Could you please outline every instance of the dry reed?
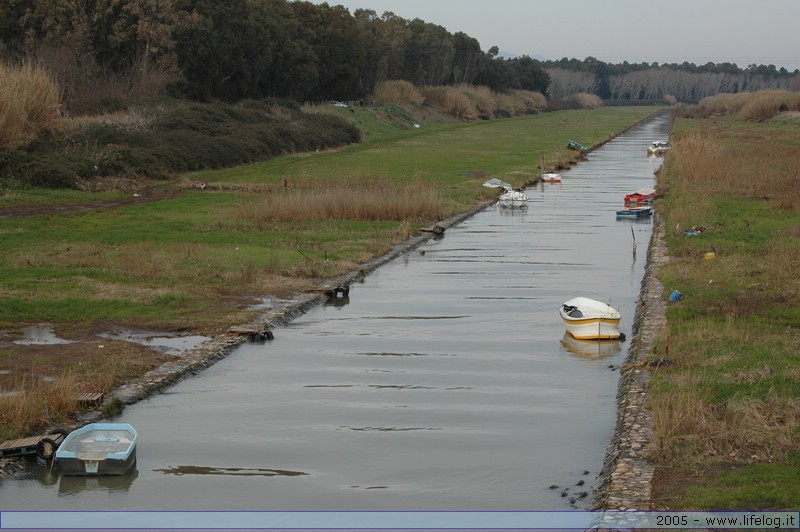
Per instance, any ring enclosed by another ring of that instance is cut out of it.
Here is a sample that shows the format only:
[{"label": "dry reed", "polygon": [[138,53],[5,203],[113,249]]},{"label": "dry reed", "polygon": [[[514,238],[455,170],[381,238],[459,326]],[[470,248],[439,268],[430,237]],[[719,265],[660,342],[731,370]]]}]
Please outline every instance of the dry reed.
[{"label": "dry reed", "polygon": [[69,419],[78,409],[77,397],[80,389],[76,376],[65,375],[49,382],[36,378],[30,377],[17,382],[14,393],[0,397],[0,425],[8,438],[19,437],[30,434],[50,424],[63,422]]},{"label": "dry reed", "polygon": [[36,138],[41,132],[55,127],[58,110],[59,96],[59,89],[43,69],[27,63],[14,67],[0,62],[0,149],[13,150],[24,146]]},{"label": "dry reed", "polygon": [[391,80],[378,83],[373,92],[373,98],[377,104],[385,105],[386,104],[392,104],[418,106],[424,102],[424,98],[413,84],[404,80]]},{"label": "dry reed", "polygon": [[264,195],[252,201],[247,196],[243,200],[243,204],[238,211],[238,217],[257,227],[264,227],[268,222],[289,221],[345,220],[356,221],[405,220],[427,220],[448,215],[452,212],[442,212],[438,190],[433,185],[421,183],[395,184],[375,179],[369,181],[343,178],[324,181],[316,181],[314,186],[304,180],[296,180],[279,192]]},{"label": "dry reed", "polygon": [[569,95],[562,98],[562,102],[576,108],[589,109],[594,109],[603,105],[602,99],[597,95],[585,93],[577,93],[575,94]]}]

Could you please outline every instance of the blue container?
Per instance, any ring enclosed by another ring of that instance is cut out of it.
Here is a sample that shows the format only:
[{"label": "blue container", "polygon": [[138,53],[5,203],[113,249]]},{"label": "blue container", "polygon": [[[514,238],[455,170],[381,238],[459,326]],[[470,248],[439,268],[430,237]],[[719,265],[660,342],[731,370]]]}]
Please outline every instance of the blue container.
[{"label": "blue container", "polygon": [[671,302],[675,302],[679,300],[682,294],[677,289],[673,291],[669,297],[669,301]]}]

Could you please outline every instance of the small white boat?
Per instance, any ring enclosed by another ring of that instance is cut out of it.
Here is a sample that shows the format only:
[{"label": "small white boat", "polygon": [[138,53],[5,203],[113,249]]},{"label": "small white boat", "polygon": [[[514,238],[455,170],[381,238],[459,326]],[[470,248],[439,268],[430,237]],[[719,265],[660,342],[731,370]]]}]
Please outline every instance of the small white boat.
[{"label": "small white boat", "polygon": [[599,301],[583,297],[577,297],[563,303],[559,311],[568,333],[577,339],[589,340],[606,339],[618,339],[621,335],[619,328],[621,314],[614,308]]},{"label": "small white boat", "polygon": [[489,188],[503,188],[504,192],[498,197],[498,206],[509,208],[523,208],[527,207],[529,199],[522,188],[513,188],[510,184],[496,178],[493,178],[483,183],[483,186]]},{"label": "small white boat", "polygon": [[664,141],[654,141],[648,146],[647,151],[649,155],[662,155],[667,152],[670,148],[669,142]]},{"label": "small white boat", "polygon": [[122,475],[129,471],[134,465],[136,460],[136,450],[137,432],[131,425],[122,423],[92,423],[70,433],[59,447],[55,454],[56,462],[63,475]]},{"label": "small white boat", "polygon": [[498,206],[509,208],[526,208],[528,205],[529,198],[522,189],[516,188],[518,189],[509,189],[498,197]]},{"label": "small white boat", "polygon": [[544,156],[541,157],[540,167],[542,171],[540,180],[544,182],[559,183],[561,182],[561,174],[556,172],[549,172],[544,170],[546,169]]}]

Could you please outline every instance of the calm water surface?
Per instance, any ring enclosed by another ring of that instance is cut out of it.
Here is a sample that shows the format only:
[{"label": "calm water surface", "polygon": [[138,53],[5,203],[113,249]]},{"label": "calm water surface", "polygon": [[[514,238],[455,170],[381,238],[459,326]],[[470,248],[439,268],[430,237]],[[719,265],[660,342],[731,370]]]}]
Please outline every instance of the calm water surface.
[{"label": "calm water surface", "polygon": [[629,343],[568,341],[558,314],[560,303],[579,294],[609,302],[623,313],[622,329],[630,338],[651,230],[650,222],[616,220],[624,194],[654,183],[654,173],[662,162],[645,154],[649,142],[668,138],[668,117],[659,117],[638,126],[589,155],[587,160],[563,174],[562,184],[544,184],[528,190],[531,200],[527,211],[508,211],[492,206],[408,254],[384,266],[351,289],[349,302],[319,307],[274,332],[275,340],[262,345],[248,344],[198,376],[183,381],[161,395],[127,408],[118,421],[130,423],[139,430],[138,467],[131,478],[61,478],[57,469],[33,462],[22,472],[0,481],[2,509],[299,510],[505,510],[586,508],[594,484],[616,421],[617,366],[624,363]]}]

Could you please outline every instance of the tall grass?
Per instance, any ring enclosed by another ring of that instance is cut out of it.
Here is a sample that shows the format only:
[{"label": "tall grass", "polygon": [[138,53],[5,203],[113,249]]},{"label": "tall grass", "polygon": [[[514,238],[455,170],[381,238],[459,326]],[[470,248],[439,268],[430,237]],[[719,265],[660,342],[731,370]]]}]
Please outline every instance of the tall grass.
[{"label": "tall grass", "polygon": [[0,150],[14,150],[26,145],[33,140],[42,132],[55,126],[59,101],[59,89],[43,69],[27,63],[15,67],[0,61]]},{"label": "tall grass", "polygon": [[443,206],[436,186],[432,183],[415,182],[398,184],[385,179],[374,178],[369,180],[341,178],[321,182],[312,180],[305,181],[308,186],[303,186],[302,180],[292,180],[292,185],[275,193],[263,195],[259,197],[246,196],[238,214],[256,227],[263,227],[273,221],[322,221],[345,220],[356,221],[411,220],[416,222],[442,218],[452,215],[455,206]]},{"label": "tall grass", "polygon": [[569,95],[562,98],[562,102],[574,108],[585,109],[594,109],[603,105],[602,99],[597,95],[585,93],[577,93],[575,94]]},{"label": "tall grass", "polygon": [[728,93],[722,93],[704,98],[697,105],[708,114],[721,114],[738,115],[748,120],[759,121],[767,120],[782,112],[790,111],[795,112],[800,111],[800,92],[783,90],[764,90],[752,93],[746,92],[732,94]]},{"label": "tall grass", "polygon": [[528,91],[517,90],[504,93],[496,93],[487,87],[464,84],[453,86],[426,86],[418,88],[406,81],[388,81],[380,84],[376,87],[373,97],[377,104],[397,103],[403,105],[423,105],[439,109],[460,120],[470,120],[517,116],[536,113],[547,108],[546,98],[539,93]]},{"label": "tall grass", "polygon": [[65,375],[48,383],[36,378],[21,379],[16,384],[13,395],[7,395],[0,398],[0,435],[3,439],[21,437],[31,434],[38,430],[43,429],[47,424],[64,422],[77,412],[77,397],[80,392],[80,388],[77,378],[73,376]]},{"label": "tall grass", "polygon": [[389,80],[377,84],[372,95],[375,102],[380,105],[393,104],[418,106],[424,102],[424,98],[413,84],[404,80]]}]

